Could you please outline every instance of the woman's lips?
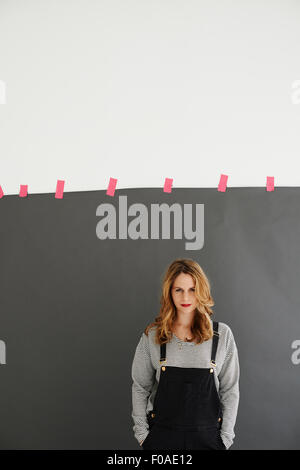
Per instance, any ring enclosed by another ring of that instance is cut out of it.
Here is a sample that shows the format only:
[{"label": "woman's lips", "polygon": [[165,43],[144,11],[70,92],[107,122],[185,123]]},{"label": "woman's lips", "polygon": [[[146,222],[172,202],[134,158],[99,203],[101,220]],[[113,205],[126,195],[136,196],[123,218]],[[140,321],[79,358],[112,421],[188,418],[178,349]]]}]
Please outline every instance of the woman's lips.
[{"label": "woman's lips", "polygon": [[181,306],[186,307],[190,306],[192,304],[181,304]]}]

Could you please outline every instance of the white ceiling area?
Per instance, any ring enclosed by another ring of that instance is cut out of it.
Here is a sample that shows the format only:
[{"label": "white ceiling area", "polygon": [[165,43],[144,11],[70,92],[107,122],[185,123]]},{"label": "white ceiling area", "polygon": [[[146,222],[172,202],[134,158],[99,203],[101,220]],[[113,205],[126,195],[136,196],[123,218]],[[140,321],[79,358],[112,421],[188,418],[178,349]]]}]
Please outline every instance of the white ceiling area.
[{"label": "white ceiling area", "polygon": [[274,176],[275,186],[300,186],[300,64],[299,55],[300,33],[300,5],[299,1],[165,0],[84,0],[32,0],[22,1],[0,0],[0,184],[4,194],[19,194],[20,185],[28,185],[28,193],[55,193],[57,179],[65,181],[64,191],[82,191],[107,189],[110,177],[118,179],[117,188],[163,187],[165,178],[173,178],[173,187],[217,187],[222,173],[228,175],[227,187],[251,187],[266,186],[266,176]]}]

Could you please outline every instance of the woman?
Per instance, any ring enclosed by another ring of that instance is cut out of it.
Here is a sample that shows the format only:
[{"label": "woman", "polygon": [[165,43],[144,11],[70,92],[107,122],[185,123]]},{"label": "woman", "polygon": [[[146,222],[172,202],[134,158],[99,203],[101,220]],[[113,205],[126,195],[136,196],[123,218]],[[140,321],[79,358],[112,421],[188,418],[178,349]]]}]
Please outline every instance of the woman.
[{"label": "woman", "polygon": [[143,449],[199,449],[226,450],[232,445],[239,400],[239,365],[237,347],[230,327],[224,323],[211,321],[212,309],[214,302],[210,292],[210,283],[204,272],[197,262],[189,259],[177,259],[168,268],[163,281],[160,312],[153,323],[147,326],[138,343],[132,365],[132,413],[134,434]]}]

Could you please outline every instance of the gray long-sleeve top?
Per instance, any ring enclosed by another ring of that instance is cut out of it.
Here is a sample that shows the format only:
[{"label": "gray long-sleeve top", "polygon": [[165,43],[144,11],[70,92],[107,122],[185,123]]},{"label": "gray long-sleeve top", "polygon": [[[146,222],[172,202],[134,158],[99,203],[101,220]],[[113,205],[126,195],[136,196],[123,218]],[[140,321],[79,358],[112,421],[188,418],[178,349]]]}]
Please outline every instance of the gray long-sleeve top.
[{"label": "gray long-sleeve top", "polygon": [[[133,429],[135,438],[140,442],[145,439],[149,431],[146,413],[153,409],[154,400],[160,377],[161,366],[159,362],[160,358],[160,345],[154,342],[155,332],[156,327],[152,327],[147,335],[143,332],[136,349],[132,365],[132,416],[134,423]],[[229,326],[223,322],[219,322],[219,339],[216,357],[216,368],[214,375],[216,386],[220,399],[223,415],[222,427],[220,433],[227,450],[232,444],[235,436],[234,429],[237,415],[239,400],[239,379],[240,373],[237,349],[233,334]],[[191,367],[210,368],[212,338],[198,345],[181,340],[173,333],[172,339],[167,345],[167,361],[166,365],[189,368]]]}]

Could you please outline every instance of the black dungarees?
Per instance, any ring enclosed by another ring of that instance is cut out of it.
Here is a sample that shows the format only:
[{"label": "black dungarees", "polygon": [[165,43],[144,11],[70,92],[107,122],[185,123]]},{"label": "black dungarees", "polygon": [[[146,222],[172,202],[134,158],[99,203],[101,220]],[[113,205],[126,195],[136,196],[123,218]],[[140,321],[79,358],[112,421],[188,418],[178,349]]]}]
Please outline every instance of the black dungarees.
[{"label": "black dungarees", "polygon": [[[148,413],[149,432],[142,445],[143,450],[162,449],[226,450],[220,434],[222,419],[222,411],[219,396],[216,388],[214,376],[216,364],[215,360],[219,336],[218,329],[218,322],[213,322],[213,328],[214,332],[212,344],[211,363],[211,368],[185,368],[162,365],[160,373],[160,378],[154,401],[153,410]],[[160,364],[166,363],[166,343],[160,345]]]}]

